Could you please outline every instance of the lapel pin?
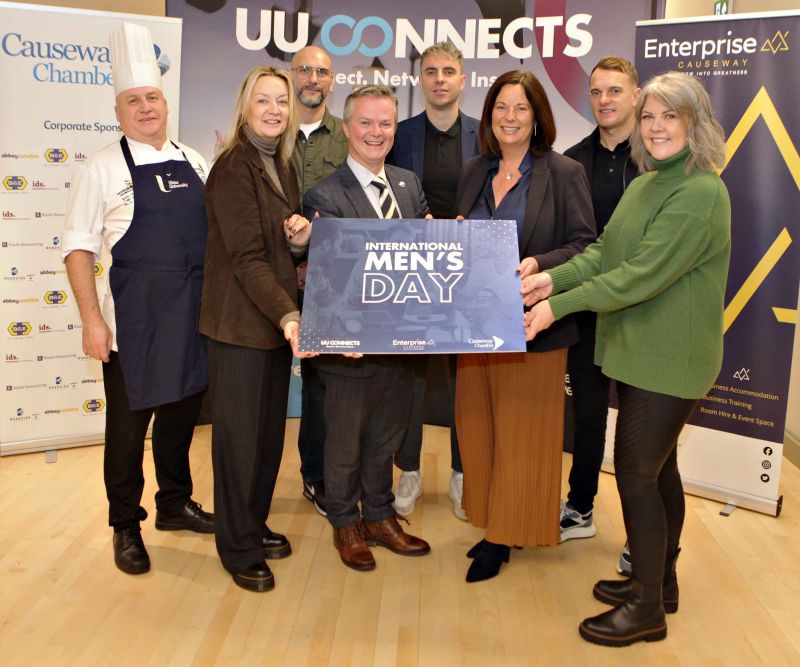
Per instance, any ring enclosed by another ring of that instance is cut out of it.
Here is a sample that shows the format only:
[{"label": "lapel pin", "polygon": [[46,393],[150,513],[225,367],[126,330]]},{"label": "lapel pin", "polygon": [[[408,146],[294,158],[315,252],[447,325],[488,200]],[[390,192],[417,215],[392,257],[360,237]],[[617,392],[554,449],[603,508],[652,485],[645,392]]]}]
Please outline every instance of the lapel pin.
[{"label": "lapel pin", "polygon": [[404,181],[400,181],[398,184],[399,187],[404,188],[406,187],[406,185]]}]

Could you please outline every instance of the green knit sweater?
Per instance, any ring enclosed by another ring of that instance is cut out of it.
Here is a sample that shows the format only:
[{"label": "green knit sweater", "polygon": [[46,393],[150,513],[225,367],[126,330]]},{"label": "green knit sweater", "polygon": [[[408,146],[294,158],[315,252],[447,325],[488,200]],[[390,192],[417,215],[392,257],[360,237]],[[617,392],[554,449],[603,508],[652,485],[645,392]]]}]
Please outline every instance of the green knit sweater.
[{"label": "green knit sweater", "polygon": [[724,184],[716,173],[694,168],[687,176],[684,170],[689,151],[688,147],[669,159],[654,162],[655,171],[649,172],[631,182],[599,240],[569,261],[546,272],[552,276],[554,289],[549,301],[556,320],[576,311],[589,310],[598,312],[595,361],[607,376],[643,389],[684,398],[702,398],[715,382],[722,364],[724,297],[730,253],[730,200]]}]

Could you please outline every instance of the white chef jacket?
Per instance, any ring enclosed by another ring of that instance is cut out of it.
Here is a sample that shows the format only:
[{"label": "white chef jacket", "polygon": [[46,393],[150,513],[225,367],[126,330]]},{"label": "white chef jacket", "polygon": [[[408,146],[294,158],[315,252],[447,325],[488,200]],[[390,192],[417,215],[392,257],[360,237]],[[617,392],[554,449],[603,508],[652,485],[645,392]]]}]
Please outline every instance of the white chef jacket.
[{"label": "white chef jacket", "polygon": [[[134,211],[133,189],[130,172],[124,158],[119,141],[115,141],[92,156],[84,163],[76,168],[72,178],[66,209],[61,255],[64,260],[72,251],[81,250],[92,252],[97,260],[104,245],[109,251],[125,233],[130,225]],[[170,160],[181,161],[188,160],[202,181],[206,180],[208,169],[205,159],[194,150],[178,142],[176,148],[169,139],[160,151],[148,144],[127,138],[134,165],[154,164]],[[104,275],[106,293],[102,306],[102,314],[113,335],[112,349],[117,350],[114,305],[108,282],[109,270]]]}]

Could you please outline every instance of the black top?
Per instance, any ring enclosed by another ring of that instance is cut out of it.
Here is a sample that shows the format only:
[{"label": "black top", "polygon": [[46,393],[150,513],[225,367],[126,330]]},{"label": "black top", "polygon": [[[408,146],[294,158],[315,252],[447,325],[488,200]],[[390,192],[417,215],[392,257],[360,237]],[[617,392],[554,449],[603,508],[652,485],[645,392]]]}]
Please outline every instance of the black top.
[{"label": "black top", "polygon": [[618,144],[613,151],[606,148],[598,141],[595,146],[594,159],[594,167],[592,171],[591,189],[597,232],[599,237],[609,220],[627,185],[625,181],[626,175],[625,164],[630,158],[630,145],[627,139]]},{"label": "black top", "polygon": [[455,217],[455,202],[456,190],[461,164],[461,149],[460,142],[461,126],[460,115],[447,131],[439,131],[426,116],[425,123],[426,129],[422,186],[433,217],[447,219]]}]

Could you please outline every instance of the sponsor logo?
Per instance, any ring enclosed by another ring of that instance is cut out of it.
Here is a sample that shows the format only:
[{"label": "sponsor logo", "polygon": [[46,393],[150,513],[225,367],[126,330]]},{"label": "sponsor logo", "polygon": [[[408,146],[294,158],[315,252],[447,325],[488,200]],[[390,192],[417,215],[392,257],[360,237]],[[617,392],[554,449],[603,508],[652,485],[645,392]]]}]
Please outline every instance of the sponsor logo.
[{"label": "sponsor logo", "polygon": [[74,407],[69,407],[67,408],[50,408],[43,411],[43,415],[55,415],[74,412],[78,412],[80,408]]},{"label": "sponsor logo", "polygon": [[28,303],[36,303],[38,299],[32,298],[19,298],[9,297],[2,300],[2,303],[7,304],[12,304],[16,305]]},{"label": "sponsor logo", "polygon": [[0,158],[7,159],[38,159],[38,154],[34,153],[26,153],[28,154],[16,153],[4,152],[0,154]]},{"label": "sponsor logo", "polygon": [[9,333],[13,336],[26,336],[30,334],[32,329],[31,325],[27,322],[13,322],[8,325],[7,329]]},{"label": "sponsor logo", "polygon": [[749,375],[750,369],[744,368],[739,369],[741,370],[736,371],[733,375],[734,378],[741,381],[750,381],[750,377]]},{"label": "sponsor logo", "polygon": [[[163,192],[168,193],[175,189],[183,188],[187,188],[190,186],[186,183],[179,181],[167,179],[166,186],[160,174],[155,176],[155,177],[159,188]],[[166,176],[168,177],[172,174],[168,174]]]},{"label": "sponsor logo", "polygon": [[44,156],[48,163],[62,163],[66,162],[68,158],[68,154],[66,150],[58,148],[50,148],[45,151]]},{"label": "sponsor logo", "polygon": [[[357,52],[369,58],[380,57],[394,48],[394,58],[407,58],[410,46],[421,52],[438,40],[451,39],[457,42],[466,59],[498,59],[501,51],[494,45],[501,44],[510,57],[525,59],[533,56],[533,46],[518,46],[524,41],[520,33],[540,30],[541,57],[553,58],[557,30],[564,33],[567,39],[562,54],[575,58],[586,55],[591,49],[594,37],[586,28],[592,20],[592,15],[580,13],[569,16],[524,16],[513,19],[504,28],[499,18],[466,19],[461,27],[456,25],[448,18],[424,19],[424,25],[414,25],[408,18],[397,18],[393,24],[381,17],[371,16],[356,18],[343,14],[332,15],[324,21],[319,32],[322,47],[333,56],[343,56]],[[287,23],[285,11],[260,10],[259,25],[256,38],[251,39],[248,33],[248,8],[236,8],[236,40],[242,48],[254,51],[265,49],[272,41],[277,49],[289,53],[297,52],[309,43],[310,14],[303,12],[296,12],[295,40],[287,40]]]},{"label": "sponsor logo", "polygon": [[74,155],[74,160],[77,162],[81,162],[86,161],[87,157],[86,154],[82,153],[83,152],[76,151]]},{"label": "sponsor logo", "polygon": [[67,299],[67,295],[65,291],[61,290],[52,290],[46,292],[43,298],[46,304],[51,305],[63,305]]},{"label": "sponsor logo", "polygon": [[5,220],[12,220],[16,218],[15,214],[11,211],[7,210],[3,210],[2,213],[2,219]]},{"label": "sponsor logo", "polygon": [[469,344],[475,348],[496,350],[504,344],[504,340],[496,336],[492,336],[491,338],[472,338],[468,339]]},{"label": "sponsor logo", "polygon": [[788,45],[787,38],[790,32],[786,31],[784,32],[779,30],[771,39],[765,40],[760,49],[761,52],[770,52],[774,55],[780,52],[785,52],[790,50]]},{"label": "sponsor logo", "polygon": [[95,413],[100,412],[104,409],[105,405],[104,401],[101,399],[91,399],[83,402],[83,410],[88,413]]},{"label": "sponsor logo", "polygon": [[28,183],[24,176],[11,175],[7,176],[3,179],[3,185],[6,190],[16,191],[20,191],[25,189]]},{"label": "sponsor logo", "polygon": [[358,340],[327,339],[320,340],[321,345],[328,347],[351,348],[359,347],[362,343]]},{"label": "sponsor logo", "polygon": [[49,186],[44,182],[38,179],[34,179],[32,182],[32,188],[35,190],[55,190],[58,189],[54,186]]}]

